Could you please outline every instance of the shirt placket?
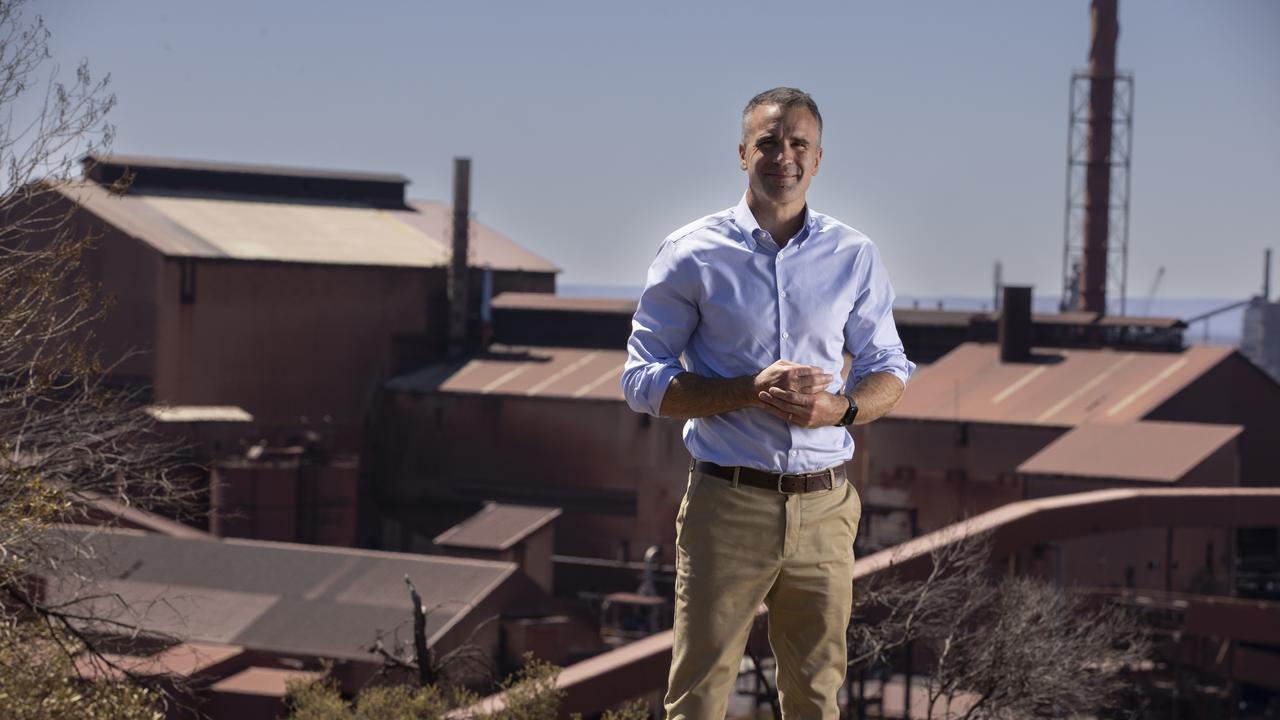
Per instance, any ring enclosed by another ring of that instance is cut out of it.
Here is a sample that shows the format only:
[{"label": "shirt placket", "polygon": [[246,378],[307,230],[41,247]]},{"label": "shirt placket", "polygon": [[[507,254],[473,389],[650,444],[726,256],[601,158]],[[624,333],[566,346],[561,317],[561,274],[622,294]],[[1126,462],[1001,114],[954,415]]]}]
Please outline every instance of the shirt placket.
[{"label": "shirt placket", "polygon": [[[788,298],[788,290],[791,286],[789,279],[792,275],[795,264],[792,258],[795,251],[790,243],[779,251],[774,258],[775,290],[777,294],[778,319],[777,334],[779,345],[779,358],[793,361],[796,356],[794,340],[790,331],[794,324],[791,309],[791,304]],[[788,441],[782,471],[790,472],[798,459],[798,452],[795,448],[795,426],[788,423],[786,427],[788,432]]]}]

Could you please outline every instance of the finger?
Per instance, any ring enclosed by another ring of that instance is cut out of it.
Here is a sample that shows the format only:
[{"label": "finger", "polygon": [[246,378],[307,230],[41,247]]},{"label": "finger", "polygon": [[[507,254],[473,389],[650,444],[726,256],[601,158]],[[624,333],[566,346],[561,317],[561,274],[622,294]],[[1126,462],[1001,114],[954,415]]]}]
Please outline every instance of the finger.
[{"label": "finger", "polygon": [[822,368],[815,366],[802,365],[792,368],[789,370],[797,376],[802,377],[827,374]]},{"label": "finger", "polygon": [[760,397],[763,402],[787,411],[793,411],[799,407],[774,393],[776,392],[786,392],[779,389],[774,387],[760,393]]},{"label": "finger", "polygon": [[815,395],[795,392],[776,387],[772,387],[767,391],[772,397],[794,406],[801,408],[806,408],[812,406],[815,401]]},{"label": "finger", "polygon": [[808,376],[798,384],[797,389],[803,392],[813,392],[816,390],[824,389],[829,386],[832,380],[832,376],[828,374]]},{"label": "finger", "polygon": [[762,404],[768,408],[773,408],[778,410],[784,414],[802,412],[804,408],[787,402],[775,397],[767,392],[763,392],[758,395]]}]

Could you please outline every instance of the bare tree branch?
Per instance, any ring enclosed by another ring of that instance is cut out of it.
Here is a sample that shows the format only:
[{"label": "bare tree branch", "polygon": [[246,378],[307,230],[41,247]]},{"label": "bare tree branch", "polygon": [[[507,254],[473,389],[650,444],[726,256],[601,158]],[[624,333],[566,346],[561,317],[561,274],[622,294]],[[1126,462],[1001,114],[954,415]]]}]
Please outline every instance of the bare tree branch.
[{"label": "bare tree branch", "polygon": [[[140,627],[128,617],[108,618],[87,610],[106,597],[94,589],[102,562],[77,536],[52,531],[56,524],[104,518],[91,499],[104,496],[126,506],[158,511],[173,517],[191,516],[198,505],[191,467],[182,467],[182,447],[160,437],[146,411],[147,389],[113,387],[108,380],[123,358],[102,358],[96,330],[113,305],[91,278],[88,262],[99,238],[89,214],[78,210],[76,176],[81,157],[108,150],[115,133],[107,118],[116,101],[109,91],[110,77],[95,78],[82,60],[67,79],[50,59],[48,30],[40,17],[28,17],[24,0],[0,0],[0,590],[0,632],[14,632],[21,626],[44,629],[48,644],[84,654],[123,677],[143,681],[133,670],[112,662],[99,648],[98,633],[138,639]],[[80,597],[50,597],[43,591],[49,578],[80,581],[86,593]]]},{"label": "bare tree branch", "polygon": [[955,539],[934,552],[926,578],[912,581],[889,574],[855,592],[855,618],[849,630],[851,669],[861,669],[889,662],[893,654],[912,642],[928,664],[922,680],[926,693],[926,717],[986,718],[1044,716],[1085,718],[1116,707],[1132,686],[1124,671],[1139,666],[1150,650],[1140,621],[1118,606],[1089,604],[1083,596],[1034,578],[1001,576],[989,571],[990,545],[988,537],[965,537],[961,527]]}]

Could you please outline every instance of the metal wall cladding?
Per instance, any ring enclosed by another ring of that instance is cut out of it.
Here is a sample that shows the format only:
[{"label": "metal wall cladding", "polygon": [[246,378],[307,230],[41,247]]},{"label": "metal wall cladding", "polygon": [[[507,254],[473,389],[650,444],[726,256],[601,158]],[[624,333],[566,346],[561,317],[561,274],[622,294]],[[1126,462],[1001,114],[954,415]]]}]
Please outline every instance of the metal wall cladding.
[{"label": "metal wall cladding", "polygon": [[356,540],[357,514],[358,463],[344,459],[328,465],[316,465],[299,460],[256,463],[247,461],[226,462],[215,464],[211,479],[215,484],[211,497],[212,531],[220,536],[344,546],[353,546]]}]

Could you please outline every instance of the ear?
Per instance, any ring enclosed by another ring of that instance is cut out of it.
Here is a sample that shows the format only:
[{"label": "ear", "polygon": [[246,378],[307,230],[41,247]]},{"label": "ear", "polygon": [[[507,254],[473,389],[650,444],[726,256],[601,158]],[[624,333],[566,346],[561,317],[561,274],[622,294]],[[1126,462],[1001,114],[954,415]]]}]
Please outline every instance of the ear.
[{"label": "ear", "polygon": [[740,143],[738,146],[738,149],[740,161],[740,169],[744,171],[747,170],[746,149],[745,144]]},{"label": "ear", "polygon": [[822,158],[823,154],[822,146],[819,146],[816,154],[814,166],[811,176],[817,176],[819,168]]}]

